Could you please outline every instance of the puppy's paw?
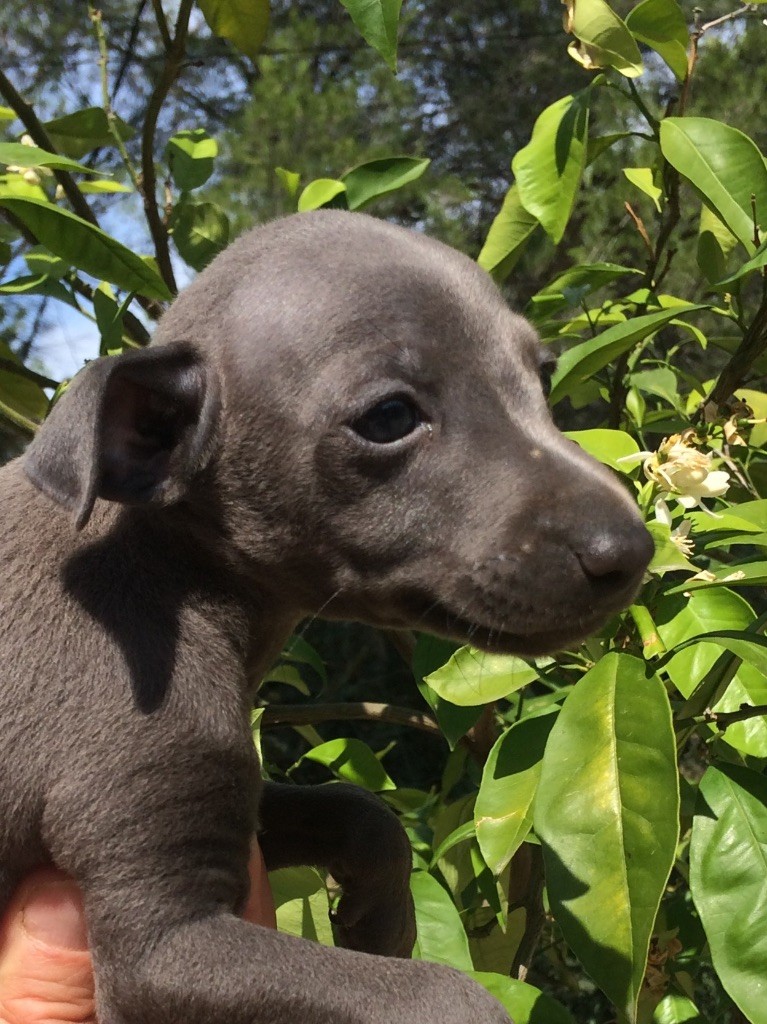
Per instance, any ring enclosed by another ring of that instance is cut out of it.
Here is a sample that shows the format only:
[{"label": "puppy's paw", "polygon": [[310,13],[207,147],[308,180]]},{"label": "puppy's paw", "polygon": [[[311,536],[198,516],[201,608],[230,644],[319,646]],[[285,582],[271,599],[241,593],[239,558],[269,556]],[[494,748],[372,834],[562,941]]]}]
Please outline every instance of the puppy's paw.
[{"label": "puppy's paw", "polygon": [[411,956],[416,936],[415,915],[412,897],[408,888],[403,889],[400,883],[394,890],[373,889],[363,884],[361,888],[346,888],[335,912],[331,917],[336,944],[348,949],[387,956],[407,958]]}]

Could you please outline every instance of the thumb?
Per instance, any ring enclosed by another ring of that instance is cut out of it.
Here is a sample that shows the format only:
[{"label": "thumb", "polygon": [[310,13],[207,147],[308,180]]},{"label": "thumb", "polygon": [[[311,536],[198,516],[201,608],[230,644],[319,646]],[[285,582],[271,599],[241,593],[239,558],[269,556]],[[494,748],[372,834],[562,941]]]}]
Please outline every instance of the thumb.
[{"label": "thumb", "polygon": [[0,1024],[95,1024],[95,1004],[91,960],[87,945],[87,936],[80,893],[74,883],[57,871],[46,869],[31,875],[19,888],[0,926]]}]

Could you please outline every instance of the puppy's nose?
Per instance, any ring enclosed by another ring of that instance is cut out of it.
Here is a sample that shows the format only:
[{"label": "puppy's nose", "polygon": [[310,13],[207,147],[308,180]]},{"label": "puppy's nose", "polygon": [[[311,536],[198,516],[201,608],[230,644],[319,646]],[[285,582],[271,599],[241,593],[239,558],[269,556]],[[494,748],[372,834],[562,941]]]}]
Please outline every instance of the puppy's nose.
[{"label": "puppy's nose", "polygon": [[654,552],[653,538],[642,524],[637,522],[629,524],[617,530],[613,529],[595,530],[575,552],[586,576],[600,587],[618,591],[638,584]]}]

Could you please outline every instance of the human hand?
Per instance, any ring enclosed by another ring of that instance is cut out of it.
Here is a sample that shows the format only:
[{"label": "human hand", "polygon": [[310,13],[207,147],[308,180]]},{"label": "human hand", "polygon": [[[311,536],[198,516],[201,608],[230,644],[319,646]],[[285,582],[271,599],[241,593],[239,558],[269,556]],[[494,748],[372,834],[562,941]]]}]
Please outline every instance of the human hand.
[{"label": "human hand", "polygon": [[[80,892],[74,882],[61,872],[53,869],[40,869],[28,877],[18,889],[0,925],[0,1024],[96,1024],[93,974]],[[248,922],[276,928],[275,912],[261,851],[254,842],[250,865],[251,891],[243,916]]]}]

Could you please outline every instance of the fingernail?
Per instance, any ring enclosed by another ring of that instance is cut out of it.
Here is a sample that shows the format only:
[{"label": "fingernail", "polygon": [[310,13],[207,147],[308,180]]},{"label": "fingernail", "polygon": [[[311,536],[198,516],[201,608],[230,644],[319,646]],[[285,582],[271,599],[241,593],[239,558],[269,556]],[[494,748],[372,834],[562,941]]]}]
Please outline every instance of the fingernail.
[{"label": "fingernail", "polygon": [[88,946],[87,933],[80,893],[74,884],[66,882],[48,884],[33,891],[23,910],[23,925],[26,932],[37,941],[55,948],[74,950],[86,950]]}]

